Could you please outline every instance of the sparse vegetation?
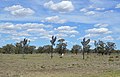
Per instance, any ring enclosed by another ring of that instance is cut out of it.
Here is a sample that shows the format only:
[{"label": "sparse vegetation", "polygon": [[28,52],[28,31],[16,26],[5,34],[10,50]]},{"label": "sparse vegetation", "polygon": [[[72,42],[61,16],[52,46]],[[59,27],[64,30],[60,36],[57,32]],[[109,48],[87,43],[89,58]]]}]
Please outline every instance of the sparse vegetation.
[{"label": "sparse vegetation", "polygon": [[[113,43],[105,44],[105,43],[101,41],[97,42],[99,43],[95,42],[95,49],[91,49],[90,51],[90,44],[89,46],[90,39],[86,40],[85,41],[85,37],[82,42],[81,42],[83,46],[83,50],[80,45],[74,45],[72,49],[71,50],[67,49],[67,44],[65,41],[65,39],[59,39],[55,49],[53,46],[55,46],[56,37],[53,36],[51,41],[51,45],[44,45],[42,48],[41,46],[36,49],[36,46],[29,46],[29,41],[26,39],[23,40],[25,41],[18,43],[14,44],[16,45],[8,44],[0,49],[1,56],[0,59],[0,77],[119,77],[120,75],[120,55],[118,50],[114,50],[115,46],[115,44]],[[50,57],[49,53],[51,54],[51,58],[53,58],[53,59],[50,59]],[[106,53],[109,54],[109,53],[112,55],[106,55]],[[76,53],[76,57],[75,55],[71,53]],[[97,55],[100,53],[102,53],[102,55]],[[87,53],[86,57],[83,56]],[[64,53],[64,58],[62,58]],[[23,58],[20,57],[23,55]],[[55,58],[52,57],[54,56]],[[81,53],[82,51],[82,55]]]},{"label": "sparse vegetation", "polygon": [[109,59],[111,59],[109,55],[101,56],[103,55],[92,54],[86,55],[90,58],[85,58],[85,60],[82,59],[82,55],[80,54],[74,56],[74,54],[65,54],[64,58],[59,58],[59,56],[58,54],[54,54],[54,57],[56,58],[50,59],[50,58],[49,54],[26,54],[26,59],[22,59],[21,56],[21,54],[3,54],[1,59],[0,60],[0,77],[120,77],[120,63],[120,58],[117,58],[118,59],[119,59],[117,62],[115,56],[120,56],[120,55],[116,54],[112,55],[113,57],[113,61],[109,61]]}]

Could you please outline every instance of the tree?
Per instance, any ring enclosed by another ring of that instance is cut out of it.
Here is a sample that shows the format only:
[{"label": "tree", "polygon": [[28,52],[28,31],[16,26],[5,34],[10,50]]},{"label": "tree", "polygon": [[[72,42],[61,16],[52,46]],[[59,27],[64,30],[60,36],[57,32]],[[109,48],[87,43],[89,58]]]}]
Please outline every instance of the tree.
[{"label": "tree", "polygon": [[33,54],[35,51],[36,46],[28,46],[26,52],[25,53],[29,54]]},{"label": "tree", "polygon": [[39,46],[36,53],[45,53],[43,51],[43,47],[40,46],[40,48]]},{"label": "tree", "polygon": [[73,45],[71,52],[76,54],[77,56],[77,53],[81,51],[81,46],[79,45]]},{"label": "tree", "polygon": [[22,49],[23,59],[25,56],[24,55],[26,51],[26,49],[30,43],[30,40],[29,40],[25,38],[24,39],[24,40],[19,43],[22,45]]},{"label": "tree", "polygon": [[3,48],[0,48],[0,53],[3,53]]},{"label": "tree", "polygon": [[5,45],[7,46],[3,46],[3,49],[4,53],[9,54],[14,53],[15,50],[13,49],[15,48],[14,45],[10,44]]},{"label": "tree", "polygon": [[[42,51],[44,53],[51,53],[52,51],[52,46],[50,45],[44,45]],[[53,56],[52,54],[52,56],[51,59]]]},{"label": "tree", "polygon": [[15,46],[15,54],[19,54],[22,53],[22,44],[20,43],[16,43]]},{"label": "tree", "polygon": [[98,54],[102,54],[102,55],[107,53],[107,51],[108,47],[107,47],[106,43],[102,42],[104,41],[99,40],[98,43],[96,40],[94,44],[95,46],[95,50]]},{"label": "tree", "polygon": [[23,48],[23,53],[25,53],[25,47],[28,47],[29,43],[30,45],[30,40],[29,40],[25,38],[23,41],[21,41]]},{"label": "tree", "polygon": [[92,46],[88,45],[87,45],[85,49],[85,51],[88,55],[90,51],[90,47]]},{"label": "tree", "polygon": [[55,46],[55,42],[57,38],[53,36],[52,35],[52,40],[51,38],[50,42],[52,46],[51,53],[51,58],[53,58],[53,46]]},{"label": "tree", "polygon": [[86,50],[87,48],[87,51],[89,47],[90,49],[90,45],[88,45],[90,41],[90,39],[86,40],[85,37],[81,43],[83,46],[83,50],[82,55],[83,53],[83,60],[84,58],[84,54]]},{"label": "tree", "polygon": [[98,44],[96,40],[94,42],[95,49],[94,50],[96,54],[98,51],[97,49],[98,45]]},{"label": "tree", "polygon": [[64,54],[66,50],[67,44],[68,43],[63,42],[66,40],[64,39],[59,39],[58,42],[59,42],[56,47],[58,53],[60,54],[60,57],[61,59]]},{"label": "tree", "polygon": [[106,46],[105,47],[106,51],[105,54],[109,54],[110,55],[115,48],[116,47],[115,43],[111,42],[107,42]]}]

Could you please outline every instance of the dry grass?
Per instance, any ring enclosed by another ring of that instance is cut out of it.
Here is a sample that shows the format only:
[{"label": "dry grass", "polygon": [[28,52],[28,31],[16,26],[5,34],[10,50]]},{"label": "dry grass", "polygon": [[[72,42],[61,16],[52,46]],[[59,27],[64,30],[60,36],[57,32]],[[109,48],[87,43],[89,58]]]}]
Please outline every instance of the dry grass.
[{"label": "dry grass", "polygon": [[4,54],[0,55],[0,77],[120,77],[120,57],[115,57],[120,55],[112,55],[110,56],[106,55],[102,56],[94,54],[87,55],[85,60],[82,59],[82,55],[80,54],[77,55],[67,54],[62,58],[59,58],[59,55],[55,54],[54,55],[53,59],[50,59],[50,55],[48,54],[31,54],[25,55],[25,59],[22,59],[22,55],[17,55],[15,54],[11,55]]}]

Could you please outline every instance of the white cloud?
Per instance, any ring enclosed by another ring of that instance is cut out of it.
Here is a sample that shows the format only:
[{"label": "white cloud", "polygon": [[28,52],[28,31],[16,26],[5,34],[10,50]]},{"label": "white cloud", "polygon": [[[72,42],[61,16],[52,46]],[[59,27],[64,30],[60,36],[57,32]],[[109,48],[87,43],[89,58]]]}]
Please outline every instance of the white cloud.
[{"label": "white cloud", "polygon": [[52,35],[48,34],[46,35],[39,37],[43,39],[47,39],[51,40]]},{"label": "white cloud", "polygon": [[86,15],[93,15],[97,14],[93,11],[89,11],[84,14]]},{"label": "white cloud", "polygon": [[85,12],[89,11],[85,8],[80,9],[81,12]]},{"label": "white cloud", "polygon": [[50,1],[46,3],[45,2],[44,7],[45,7],[52,10],[57,11],[61,13],[63,13],[70,12],[74,10],[74,7],[71,1],[62,1],[58,3],[54,3],[53,1]]},{"label": "white cloud", "polygon": [[22,32],[18,32],[11,35],[15,36],[31,36],[31,35],[24,31]]},{"label": "white cloud", "polygon": [[4,10],[9,11],[13,11],[18,10],[24,8],[20,5],[14,5],[10,7],[5,7]]},{"label": "white cloud", "polygon": [[75,37],[75,35],[70,35],[70,37]]},{"label": "white cloud", "polygon": [[75,27],[65,26],[61,26],[56,29],[58,30],[70,30],[68,31],[78,28],[74,26]]},{"label": "white cloud", "polygon": [[26,38],[24,37],[28,37],[32,39],[33,41],[33,38],[38,37],[40,38],[45,37],[49,37],[47,36],[51,37],[49,36],[55,32],[53,31],[49,31],[47,28],[49,27],[50,30],[51,28],[50,29],[51,25],[47,25],[36,23],[28,23],[20,24],[6,23],[1,23],[0,26],[0,34],[7,34],[10,38],[7,39],[10,40],[10,39],[13,40],[19,40],[24,38],[22,37]]},{"label": "white cloud", "polygon": [[117,4],[115,8],[120,8],[120,3],[118,4]]},{"label": "white cloud", "polygon": [[50,35],[54,33],[52,30],[52,32],[46,29],[40,28],[41,29],[37,28],[39,29],[36,28],[34,29],[28,29],[25,31],[29,33],[30,34],[32,34],[30,35],[34,37],[35,36],[36,37],[43,38],[47,38],[50,39],[48,38],[53,35]]},{"label": "white cloud", "polygon": [[74,37],[78,34],[80,33],[76,30],[74,30],[78,27],[73,26],[75,27],[67,26],[61,26],[57,28],[55,28],[53,29],[57,32],[56,36],[60,37],[58,38],[67,37]]},{"label": "white cloud", "polygon": [[36,29],[38,28],[34,29],[27,29],[27,32],[34,33],[45,33],[47,31],[45,30],[43,28],[41,29]]},{"label": "white cloud", "polygon": [[49,28],[53,26],[47,25],[36,23],[30,23],[20,24],[6,23],[1,23],[0,26],[0,30],[4,30],[4,32],[12,30],[14,31],[19,30],[24,30],[31,29],[35,29],[48,28],[49,26]]},{"label": "white cloud", "polygon": [[18,31],[12,30],[8,30],[0,29],[0,33],[7,34],[16,34],[17,32]]},{"label": "white cloud", "polygon": [[45,18],[46,23],[47,22],[56,23],[61,23],[61,24],[66,22],[66,20],[64,19],[60,19],[60,17],[58,16],[53,16]]},{"label": "white cloud", "polygon": [[95,40],[90,39],[90,43],[88,43],[92,46],[90,47],[93,48],[95,47],[93,46],[95,42]]},{"label": "white cloud", "polygon": [[99,36],[98,35],[100,34],[88,34],[83,37],[88,38]]},{"label": "white cloud", "polygon": [[106,28],[92,28],[94,29],[90,29],[86,30],[87,33],[98,34],[108,34],[113,32],[111,31],[110,31]]},{"label": "white cloud", "polygon": [[43,27],[48,28],[53,28],[53,26],[51,25],[46,25]]},{"label": "white cloud", "polygon": [[116,39],[116,40],[120,40],[120,37],[119,37],[117,38]]},{"label": "white cloud", "polygon": [[99,11],[104,10],[106,9],[104,8],[95,8],[95,10]]},{"label": "white cloud", "polygon": [[21,41],[26,37],[21,37],[11,36],[9,37],[11,40],[15,40],[17,42]]},{"label": "white cloud", "polygon": [[60,26],[60,27],[54,29],[62,33],[71,34],[76,34],[80,33],[76,30],[75,30],[77,27],[64,26]]},{"label": "white cloud", "polygon": [[84,12],[85,15],[95,15],[97,13],[94,11],[90,10],[90,8],[83,8],[79,10],[82,12]]},{"label": "white cloud", "polygon": [[[10,36],[8,40],[10,39],[15,41],[16,42],[20,42],[21,41],[26,37],[22,36],[20,37],[14,36]],[[31,41],[34,41],[39,38],[36,37],[29,37],[31,38],[26,38]]]},{"label": "white cloud", "polygon": [[67,37],[68,35],[63,33],[59,33],[54,36],[57,36],[59,38]]},{"label": "white cloud", "polygon": [[21,27],[23,29],[28,29],[31,28],[29,29],[33,28],[31,29],[36,28],[42,28],[47,26],[47,25],[36,23],[27,23],[23,24],[16,24],[17,28],[18,26]]},{"label": "white cloud", "polygon": [[92,5],[91,5],[87,8],[91,9],[96,8]]},{"label": "white cloud", "polygon": [[15,30],[20,30],[21,28],[20,27],[16,27],[11,23],[1,23],[0,26],[0,33],[9,34],[14,34],[18,32]]},{"label": "white cloud", "polygon": [[0,29],[7,30],[17,30],[22,28],[18,26],[19,27],[15,27],[14,24],[10,23],[1,23],[0,25]]},{"label": "white cloud", "polygon": [[97,6],[89,5],[91,6],[80,9],[80,12],[82,12],[86,15],[94,15],[100,11],[106,10],[104,9],[106,8],[95,7]]},{"label": "white cloud", "polygon": [[98,7],[94,5],[90,5],[88,8],[88,9],[92,9],[97,11],[101,11],[106,9],[104,8]]},{"label": "white cloud", "polygon": [[19,5],[12,5],[14,6],[6,7],[4,9],[5,11],[9,11],[12,15],[17,16],[18,16],[21,17],[19,16],[25,17],[23,16],[33,15],[35,13],[32,9],[28,8],[24,8],[23,6]]},{"label": "white cloud", "polygon": [[100,27],[100,28],[104,27],[108,27],[110,25],[102,23],[97,23],[99,24],[95,24],[94,27]]},{"label": "white cloud", "polygon": [[111,41],[115,39],[111,36],[107,36],[101,39],[104,40],[111,40]]},{"label": "white cloud", "polygon": [[113,13],[115,11],[113,10],[109,10],[105,11],[105,13]]}]

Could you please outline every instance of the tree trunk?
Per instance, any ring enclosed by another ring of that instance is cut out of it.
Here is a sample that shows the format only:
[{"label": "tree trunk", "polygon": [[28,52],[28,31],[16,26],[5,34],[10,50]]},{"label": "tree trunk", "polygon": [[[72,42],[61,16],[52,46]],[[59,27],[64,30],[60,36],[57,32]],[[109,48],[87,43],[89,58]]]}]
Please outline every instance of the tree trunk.
[{"label": "tree trunk", "polygon": [[83,56],[83,60],[85,55],[84,54],[85,49],[83,47],[83,54],[82,52]]},{"label": "tree trunk", "polygon": [[51,53],[51,60],[53,57],[53,46],[52,44]]}]

